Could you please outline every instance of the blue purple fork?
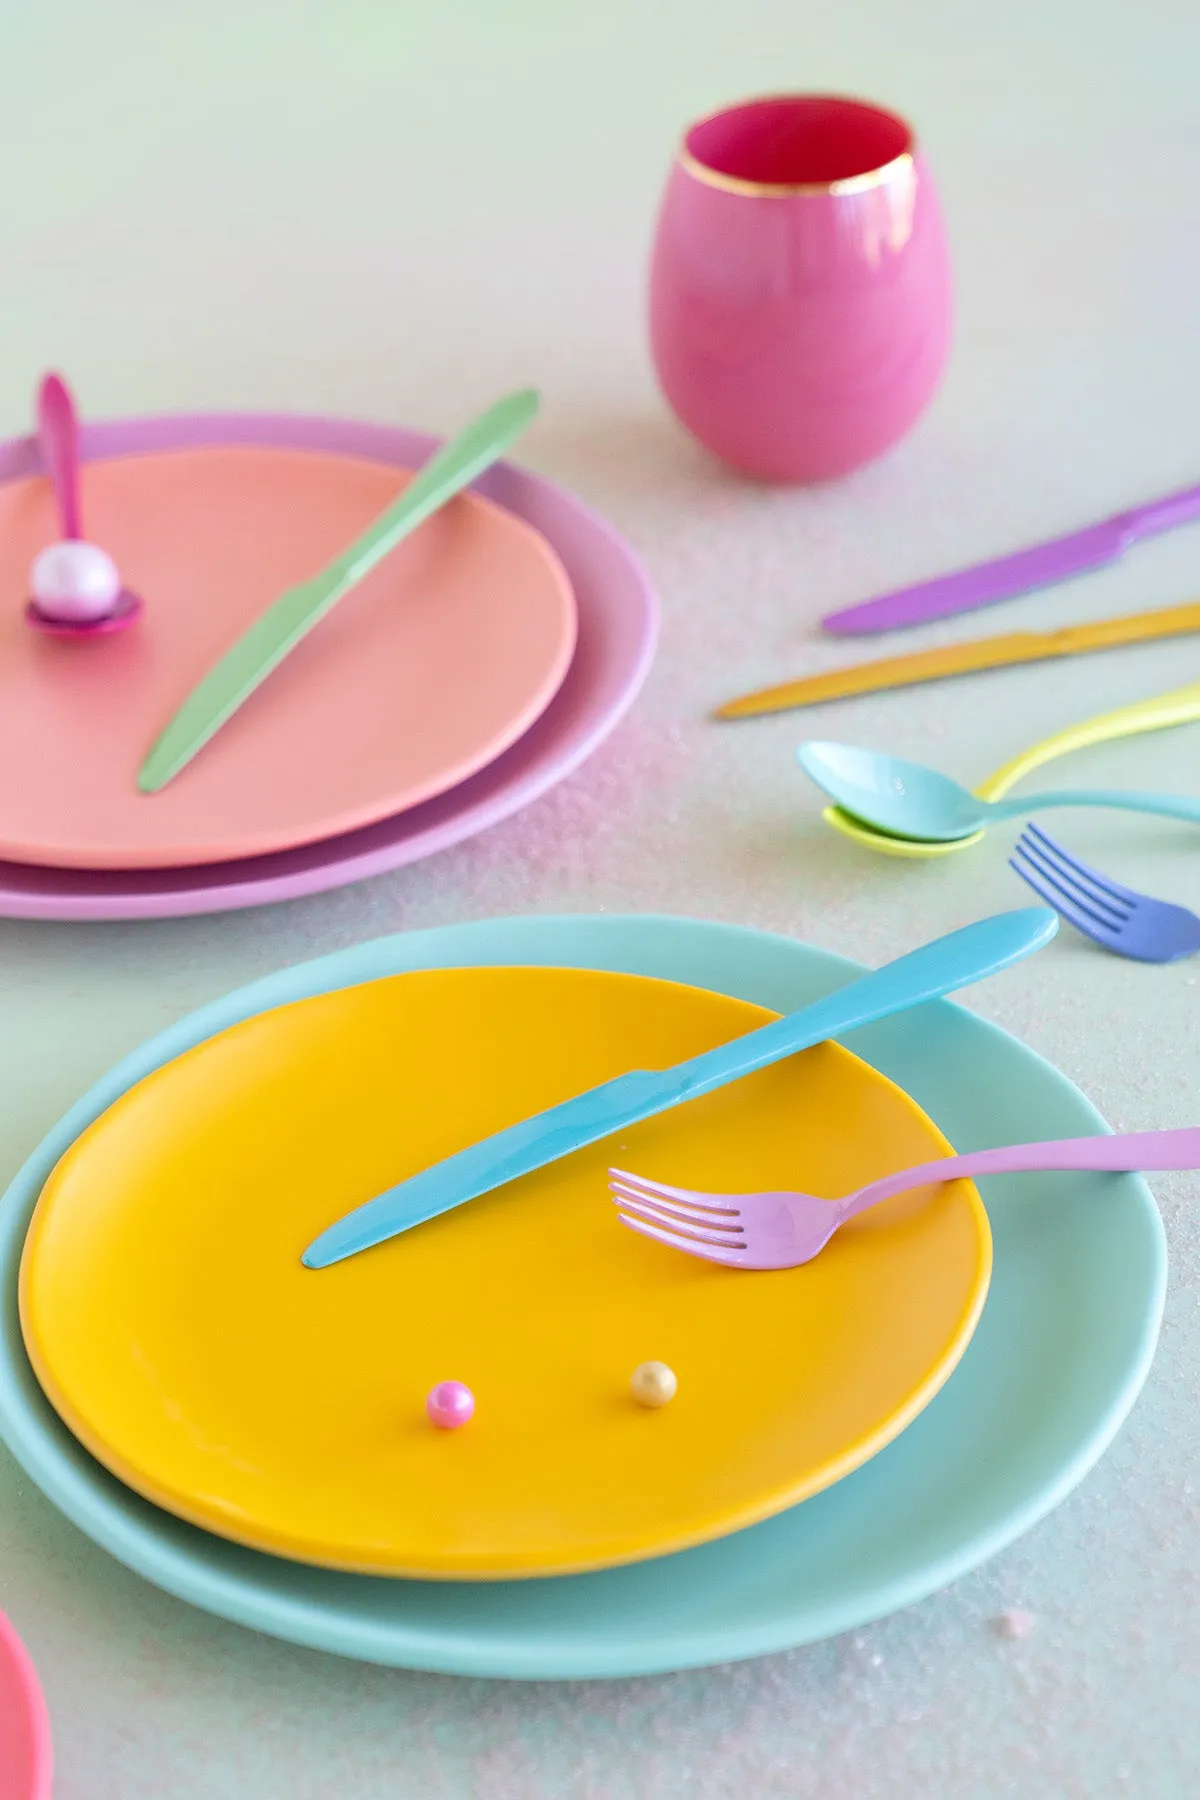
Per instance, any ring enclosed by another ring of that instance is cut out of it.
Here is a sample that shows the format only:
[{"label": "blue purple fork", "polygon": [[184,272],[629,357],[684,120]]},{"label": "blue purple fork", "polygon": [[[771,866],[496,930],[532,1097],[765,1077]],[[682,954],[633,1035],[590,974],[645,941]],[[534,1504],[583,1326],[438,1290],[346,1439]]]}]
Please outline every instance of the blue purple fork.
[{"label": "blue purple fork", "polygon": [[1080,860],[1038,827],[1030,824],[1018,839],[1010,865],[1036,893],[1086,936],[1119,955],[1149,962],[1164,963],[1189,956],[1200,950],[1200,918],[1188,909],[1128,889]]}]

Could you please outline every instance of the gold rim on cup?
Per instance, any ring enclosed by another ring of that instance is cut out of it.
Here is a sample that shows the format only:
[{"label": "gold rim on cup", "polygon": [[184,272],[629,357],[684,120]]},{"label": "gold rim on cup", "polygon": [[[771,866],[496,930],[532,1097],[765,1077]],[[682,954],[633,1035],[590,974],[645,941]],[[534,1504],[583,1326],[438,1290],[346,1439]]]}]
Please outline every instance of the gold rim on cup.
[{"label": "gold rim on cup", "polygon": [[[677,151],[677,161],[680,167],[693,178],[711,187],[745,197],[778,198],[801,196],[840,196],[863,192],[886,183],[913,167],[916,149],[915,131],[903,116],[888,109],[844,95],[812,95],[777,94],[756,96],[727,104],[691,122],[684,131]],[[906,148],[875,168],[855,175],[818,182],[790,183],[768,183],[725,174],[704,163],[687,147],[693,133],[723,115],[752,105],[800,99],[860,106],[894,121],[906,135]]]}]

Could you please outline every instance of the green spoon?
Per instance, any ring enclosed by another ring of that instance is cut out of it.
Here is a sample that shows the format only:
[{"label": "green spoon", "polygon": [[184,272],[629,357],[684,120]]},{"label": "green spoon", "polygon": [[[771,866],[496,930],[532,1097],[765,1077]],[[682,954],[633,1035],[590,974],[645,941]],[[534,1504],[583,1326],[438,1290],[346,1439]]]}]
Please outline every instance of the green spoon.
[{"label": "green spoon", "polygon": [[982,800],[945,775],[915,763],[839,743],[813,741],[800,745],[796,756],[808,775],[840,807],[864,824],[895,837],[932,842],[950,842],[967,837],[1002,819],[1020,817],[1047,808],[1073,806],[1102,806],[1160,815],[1200,823],[1200,799],[1123,790],[1063,790],[993,802]]},{"label": "green spoon", "polygon": [[500,400],[441,448],[367,530],[315,577],[284,592],[235,642],[189,694],[150,749],[138,773],[137,786],[144,794],[157,792],[176,776],[299,642],[394,547],[498,459],[534,418],[540,401],[536,391],[527,388]]}]

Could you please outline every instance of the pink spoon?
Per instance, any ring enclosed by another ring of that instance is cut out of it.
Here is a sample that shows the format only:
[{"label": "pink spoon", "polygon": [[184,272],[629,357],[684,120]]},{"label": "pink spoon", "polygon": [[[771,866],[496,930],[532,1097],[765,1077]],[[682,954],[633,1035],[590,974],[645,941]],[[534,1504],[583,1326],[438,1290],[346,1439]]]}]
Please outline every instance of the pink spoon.
[{"label": "pink spoon", "polygon": [[801,1265],[817,1255],[843,1223],[886,1199],[918,1187],[978,1175],[1047,1171],[1127,1172],[1161,1170],[1192,1170],[1200,1167],[1200,1127],[1127,1134],[1101,1134],[1085,1138],[1023,1144],[939,1159],[879,1178],[853,1193],[834,1199],[787,1191],[733,1194],[704,1192],[671,1186],[611,1167],[609,1184],[622,1223],[639,1233],[703,1260],[746,1269],[781,1269]]},{"label": "pink spoon", "polygon": [[134,623],[144,607],[141,598],[123,585],[118,570],[106,552],[83,538],[79,489],[78,420],[71,393],[60,377],[52,373],[43,379],[38,396],[38,441],[42,462],[51,482],[62,522],[63,539],[45,548],[35,560],[30,573],[31,596],[24,612],[30,627],[49,635],[67,638],[93,637],[121,630]]}]

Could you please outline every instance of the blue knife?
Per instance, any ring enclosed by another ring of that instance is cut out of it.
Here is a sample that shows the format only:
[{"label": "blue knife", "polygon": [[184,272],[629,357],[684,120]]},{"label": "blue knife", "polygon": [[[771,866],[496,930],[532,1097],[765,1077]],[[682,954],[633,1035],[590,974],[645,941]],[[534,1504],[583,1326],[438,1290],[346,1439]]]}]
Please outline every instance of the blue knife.
[{"label": "blue knife", "polygon": [[525,1174],[636,1123],[853,1028],[970,985],[1014,963],[1045,945],[1057,932],[1058,916],[1048,908],[1034,907],[1003,913],[950,933],[853,982],[825,998],[664,1071],[632,1071],[491,1135],[409,1178],[340,1218],[309,1245],[301,1259],[308,1268],[321,1269],[357,1254]]}]

